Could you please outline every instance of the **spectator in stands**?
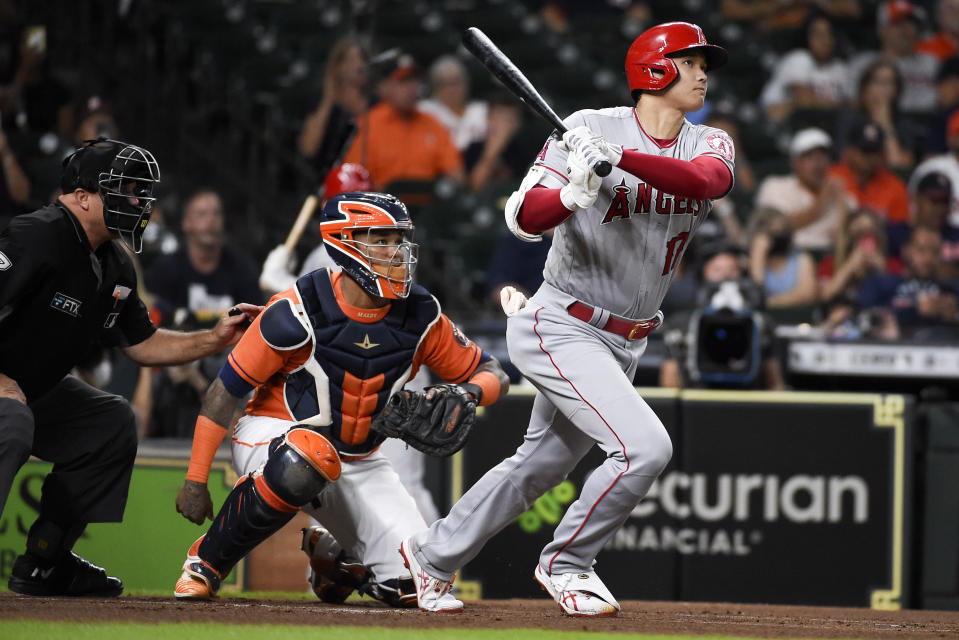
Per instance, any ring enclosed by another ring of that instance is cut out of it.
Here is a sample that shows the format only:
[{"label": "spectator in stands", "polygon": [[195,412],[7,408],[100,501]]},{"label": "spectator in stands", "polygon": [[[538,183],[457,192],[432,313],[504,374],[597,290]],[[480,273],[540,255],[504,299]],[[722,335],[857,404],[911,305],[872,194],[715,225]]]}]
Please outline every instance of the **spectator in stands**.
[{"label": "spectator in stands", "polygon": [[[702,285],[730,282],[741,283],[747,276],[743,261],[743,252],[735,245],[720,239],[711,241],[701,246],[698,263],[694,266],[697,289],[703,289]],[[691,386],[687,362],[688,349],[693,348],[687,337],[692,314],[690,309],[667,317],[665,325],[671,335],[667,339],[667,344],[673,343],[669,356],[664,358],[660,368],[659,385],[663,387],[678,388]],[[766,320],[761,335],[761,357],[760,372],[748,387],[778,390],[785,388],[781,366],[772,353],[772,324]],[[758,306],[754,311],[761,311],[761,305]]]},{"label": "spectator in stands", "polygon": [[465,66],[455,55],[443,55],[432,64],[429,71],[430,96],[419,102],[418,108],[423,112],[431,115],[446,127],[454,143],[461,152],[474,143],[481,142],[486,138],[487,128],[487,116],[489,105],[484,101],[470,99],[469,75]]},{"label": "spectator in stands", "polygon": [[471,191],[480,192],[492,181],[518,180],[524,175],[529,163],[529,157],[535,154],[536,150],[525,148],[519,141],[516,136],[523,122],[523,111],[519,104],[510,96],[502,92],[496,92],[490,97],[487,117],[486,136],[483,140],[470,144],[463,152],[463,157],[468,176],[468,185]]},{"label": "spectator in stands", "polygon": [[829,177],[828,173],[831,162],[832,140],[826,132],[818,128],[806,128],[795,133],[790,141],[789,152],[792,173],[785,175],[770,175],[763,179],[758,189],[756,199],[756,209],[769,208],[778,209],[787,215],[793,231],[793,242],[796,248],[822,254],[832,249],[835,243],[841,218],[848,204],[849,198],[840,179]]},{"label": "spectator in stands", "polygon": [[956,285],[939,279],[938,275],[941,251],[941,235],[937,230],[921,226],[915,226],[903,251],[904,270],[902,275],[884,274],[873,275],[864,282],[860,294],[860,302],[863,308],[881,307],[891,309],[895,314],[904,335],[915,337],[916,332],[922,329],[945,325],[956,326],[959,321],[959,312],[957,308],[957,297],[959,290]]},{"label": "spectator in stands", "polygon": [[722,19],[747,23],[762,32],[798,31],[809,19],[811,14],[820,11],[824,12],[835,20],[855,20],[859,18],[860,8],[858,0],[821,0],[814,3],[803,0],[781,0],[777,2],[770,2],[766,0],[721,0]]},{"label": "spectator in stands", "polygon": [[841,110],[837,119],[837,149],[841,153],[851,132],[862,127],[865,122],[872,121],[879,125],[884,132],[886,161],[891,168],[899,170],[912,169],[915,163],[914,147],[921,137],[914,120],[902,116],[899,112],[899,99],[902,89],[902,79],[896,63],[885,59],[878,59],[865,69],[859,80],[856,102],[848,108]]},{"label": "spectator in stands", "polygon": [[24,26],[19,36],[20,45],[16,52],[15,72],[7,85],[0,87],[0,111],[4,126],[8,131],[13,124],[38,136],[49,133],[67,140],[73,128],[73,108],[69,88],[53,73],[47,54],[47,29],[42,23]]},{"label": "spectator in stands", "polygon": [[847,63],[838,54],[835,30],[831,19],[825,14],[817,13],[808,22],[803,30],[804,40],[803,45],[789,52],[779,61],[761,94],[759,100],[768,118],[775,122],[784,122],[794,110],[800,108],[836,109],[844,105],[851,97],[852,77]]},{"label": "spectator in stands", "polygon": [[27,24],[15,34],[11,33],[17,46],[8,50],[14,57],[6,66],[11,72],[0,88],[0,126],[7,135],[9,144],[15,152],[30,186],[28,209],[41,206],[55,199],[61,167],[61,159],[73,151],[69,143],[73,129],[74,111],[70,89],[58,76],[47,55],[48,38],[45,24]]},{"label": "spectator in stands", "polygon": [[942,249],[939,275],[944,279],[959,281],[959,228],[949,225],[948,218],[953,199],[953,191],[952,184],[944,174],[934,171],[926,174],[918,183],[913,198],[913,213],[912,226],[923,226],[938,230],[942,238]]},{"label": "spectator in stands", "polygon": [[923,157],[928,157],[932,155],[948,151],[947,134],[947,125],[950,117],[959,110],[959,55],[948,59],[942,63],[936,78],[937,96],[937,110],[930,119],[923,146]]},{"label": "spectator in stands", "polygon": [[85,100],[80,110],[73,136],[73,145],[80,146],[86,140],[95,139],[101,136],[110,139],[117,139],[119,135],[119,129],[110,106],[99,95],[92,95]]},{"label": "spectator in stands", "polygon": [[959,0],[939,0],[936,4],[936,20],[937,30],[934,34],[920,40],[916,46],[916,51],[932,55],[941,61],[959,55]]},{"label": "spectator in stands", "polygon": [[913,194],[921,180],[928,174],[934,172],[942,173],[950,180],[952,198],[947,223],[952,229],[959,230],[959,109],[957,109],[947,122],[947,140],[949,151],[945,153],[929,157],[917,166],[909,179],[909,189]]},{"label": "spectator in stands", "polygon": [[5,228],[11,217],[28,211],[27,204],[30,193],[30,184],[29,180],[20,164],[17,154],[12,150],[1,127],[0,130],[0,230]]},{"label": "spectator in stands", "polygon": [[938,59],[926,53],[917,52],[916,48],[922,21],[920,10],[909,0],[893,0],[879,3],[876,22],[880,45],[878,50],[863,51],[852,58],[851,66],[857,82],[867,67],[880,58],[891,60],[897,65],[904,80],[904,86],[900,98],[900,108],[903,112],[913,114],[931,114],[936,106],[935,79],[939,64]]},{"label": "spectator in stands", "polygon": [[818,298],[815,263],[809,254],[794,247],[792,230],[788,216],[776,209],[767,208],[756,211],[753,230],[749,248],[749,274],[756,283],[762,286],[766,299],[766,308],[797,307],[813,304]]},{"label": "spectator in stands", "polygon": [[734,243],[745,244],[745,231],[741,223],[741,216],[746,217],[740,211],[741,206],[754,199],[757,186],[757,178],[747,155],[745,145],[741,144],[740,127],[739,120],[731,113],[713,110],[704,120],[704,124],[725,130],[734,143],[736,151],[735,183],[729,194],[713,202],[713,214],[721,221],[726,238]]},{"label": "spectator in stands", "polygon": [[367,55],[364,48],[354,36],[348,36],[339,40],[332,46],[326,62],[323,81],[323,93],[317,107],[306,117],[299,138],[299,148],[304,157],[321,162],[329,155],[329,150],[323,147],[330,144],[329,140],[336,137],[335,132],[347,123],[358,119],[369,107],[368,83],[369,69]]},{"label": "spectator in stands", "polygon": [[463,183],[465,179],[461,154],[453,143],[447,130],[438,120],[416,108],[420,87],[420,73],[411,56],[399,52],[389,63],[384,64],[383,77],[379,84],[380,103],[374,106],[360,121],[356,136],[343,161],[363,165],[369,170],[374,189],[383,190],[392,182],[399,180],[430,181],[446,175],[458,183]]},{"label": "spectator in stands", "polygon": [[830,169],[830,175],[841,179],[847,192],[855,198],[854,208],[869,208],[888,224],[909,222],[908,194],[904,181],[884,166],[885,135],[881,127],[875,123],[870,121],[851,131],[847,146],[843,152],[841,161]]},{"label": "spectator in stands", "polygon": [[885,227],[874,213],[864,209],[855,211],[849,214],[840,233],[835,253],[824,258],[818,265],[820,301],[829,304],[839,300],[855,300],[858,296],[861,284],[868,277],[876,273],[898,273],[901,269],[901,265],[897,259],[887,257]]},{"label": "spectator in stands", "polygon": [[166,214],[167,204],[158,200],[154,204],[151,220],[143,235],[143,248],[138,257],[144,273],[150,269],[155,261],[161,257],[176,252],[180,245],[179,239],[171,227],[169,218]]},{"label": "spectator in stands", "polygon": [[[153,297],[153,313],[158,325],[180,329],[199,329],[212,326],[223,312],[241,301],[251,301],[261,305],[263,296],[258,286],[255,268],[249,259],[226,243],[224,231],[225,223],[221,198],[215,190],[202,187],[186,200],[182,222],[185,245],[174,253],[157,259],[146,275],[147,288]],[[164,369],[155,382],[154,409],[151,421],[152,436],[190,437],[203,394],[227,355],[227,353],[190,364]]]}]

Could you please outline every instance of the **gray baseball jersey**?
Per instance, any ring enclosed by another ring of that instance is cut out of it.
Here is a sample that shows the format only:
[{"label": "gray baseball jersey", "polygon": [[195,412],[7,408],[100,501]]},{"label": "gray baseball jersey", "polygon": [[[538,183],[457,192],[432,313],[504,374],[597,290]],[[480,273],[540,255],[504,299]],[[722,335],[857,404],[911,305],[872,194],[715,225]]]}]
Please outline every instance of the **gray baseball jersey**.
[{"label": "gray baseball jersey", "polygon": [[[709,212],[711,203],[660,192],[636,177],[615,168],[604,180],[594,207],[578,211],[557,227],[544,271],[545,281],[526,306],[507,321],[507,343],[511,361],[538,390],[525,440],[516,453],[487,472],[454,506],[449,515],[411,538],[409,548],[429,574],[444,579],[475,557],[489,538],[512,521],[539,496],[562,480],[595,444],[608,454],[603,463],[592,472],[539,556],[538,563],[550,575],[590,571],[603,545],[614,534],[668,463],[673,447],[663,424],[631,385],[646,339],[634,340],[573,317],[568,310],[577,300],[636,321],[654,316],[692,235]],[[579,111],[566,120],[568,127],[583,125],[628,149],[686,160],[706,155],[715,156],[733,171],[734,145],[723,130],[683,122],[678,138],[662,144],[652,139],[643,130],[631,107]],[[520,189],[528,189],[537,182],[553,189],[566,185],[566,155],[552,141],[544,147]],[[570,424],[554,422],[558,413],[567,417]],[[516,236],[529,240],[531,235],[515,229]]]},{"label": "gray baseball jersey", "polygon": [[[707,216],[712,207],[711,201],[681,197],[656,189],[615,166],[604,180],[597,199],[591,208],[577,212],[556,228],[544,271],[546,282],[582,301],[628,318],[645,319],[656,313],[691,237]],[[701,156],[713,156],[724,162],[732,173],[734,165],[734,146],[728,135],[719,129],[684,121],[678,137],[663,146],[644,132],[632,108],[617,107],[598,110],[577,111],[566,119],[567,128],[584,126],[627,149],[649,154],[688,160]],[[539,174],[538,183],[551,189],[566,185],[566,154],[551,138],[539,154],[531,172]]]}]

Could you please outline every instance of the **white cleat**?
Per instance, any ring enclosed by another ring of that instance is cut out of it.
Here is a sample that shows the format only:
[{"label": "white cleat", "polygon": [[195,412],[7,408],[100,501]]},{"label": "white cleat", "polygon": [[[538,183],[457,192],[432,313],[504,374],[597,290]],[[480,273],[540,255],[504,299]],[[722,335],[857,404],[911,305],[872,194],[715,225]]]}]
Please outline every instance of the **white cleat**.
[{"label": "white cleat", "polygon": [[538,564],[533,575],[541,586],[559,605],[565,614],[576,617],[607,617],[616,616],[621,607],[594,571],[550,575]]},{"label": "white cleat", "polygon": [[464,604],[450,593],[451,582],[432,577],[424,570],[416,560],[411,550],[409,538],[402,540],[399,550],[406,566],[409,570],[416,588],[417,603],[420,610],[441,613],[457,613],[463,610]]}]

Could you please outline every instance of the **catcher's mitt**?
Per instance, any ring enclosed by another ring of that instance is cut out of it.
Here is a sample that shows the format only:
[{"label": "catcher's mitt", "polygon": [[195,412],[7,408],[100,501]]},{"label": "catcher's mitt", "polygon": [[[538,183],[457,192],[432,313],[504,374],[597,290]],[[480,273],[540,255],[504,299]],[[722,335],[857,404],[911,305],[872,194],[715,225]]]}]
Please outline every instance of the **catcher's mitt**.
[{"label": "catcher's mitt", "polygon": [[388,437],[400,438],[415,448],[430,455],[441,457],[452,455],[464,446],[475,421],[476,400],[471,397],[464,388],[458,385],[443,384],[428,387],[422,392],[399,391],[390,397],[382,411],[372,420],[371,428]]}]

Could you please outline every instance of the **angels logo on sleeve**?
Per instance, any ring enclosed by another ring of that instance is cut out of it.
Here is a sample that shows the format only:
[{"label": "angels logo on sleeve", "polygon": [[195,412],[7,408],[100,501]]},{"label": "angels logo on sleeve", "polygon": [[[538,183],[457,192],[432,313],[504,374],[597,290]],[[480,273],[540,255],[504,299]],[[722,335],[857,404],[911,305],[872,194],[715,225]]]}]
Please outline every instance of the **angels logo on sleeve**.
[{"label": "angels logo on sleeve", "polygon": [[706,142],[709,147],[715,151],[722,157],[730,162],[734,160],[735,151],[732,141],[728,136],[722,133],[712,133],[707,137]]},{"label": "angels logo on sleeve", "polygon": [[546,154],[549,147],[550,143],[553,139],[552,136],[549,136],[540,151],[537,155],[537,160],[541,162],[545,161]]},{"label": "angels logo on sleeve", "polygon": [[10,268],[13,264],[11,260],[2,252],[0,252],[0,271],[4,271]]}]

